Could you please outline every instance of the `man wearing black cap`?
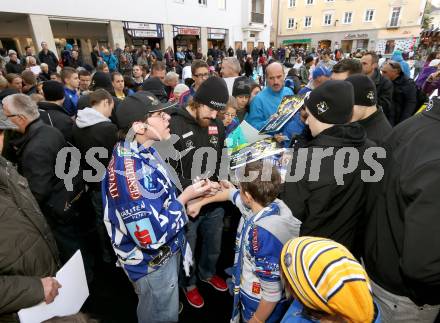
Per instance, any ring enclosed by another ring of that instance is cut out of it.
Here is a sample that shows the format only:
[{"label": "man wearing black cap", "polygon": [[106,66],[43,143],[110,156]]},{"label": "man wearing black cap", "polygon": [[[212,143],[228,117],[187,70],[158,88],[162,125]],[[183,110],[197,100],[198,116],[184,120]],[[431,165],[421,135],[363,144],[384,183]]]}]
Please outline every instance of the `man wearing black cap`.
[{"label": "man wearing black cap", "polygon": [[353,171],[343,173],[344,162],[347,152],[343,154],[337,153],[345,147],[350,155],[357,152],[361,161],[363,152],[367,147],[365,130],[357,123],[349,124],[353,113],[354,97],[353,87],[350,82],[330,80],[311,92],[310,96],[305,101],[307,116],[306,123],[309,127],[313,138],[305,147],[307,151],[307,164],[298,161],[300,151],[294,151],[290,176],[296,176],[302,166],[305,171],[304,176],[300,179],[286,177],[286,182],[282,198],[294,213],[296,217],[302,221],[301,235],[326,237],[334,240],[353,250],[358,220],[363,214],[365,201],[365,185],[361,178],[360,170],[357,166]]},{"label": "man wearing black cap", "polygon": [[165,86],[159,77],[151,77],[146,80],[145,81],[142,86],[142,90],[145,91],[152,93],[160,102],[164,103],[168,102],[168,96],[166,92]]},{"label": "man wearing black cap", "polygon": [[190,248],[186,242],[183,228],[188,221],[185,209],[187,202],[205,194],[212,188],[212,184],[206,180],[190,185],[179,195],[175,184],[171,181],[165,164],[152,146],[155,142],[170,139],[169,123],[170,117],[165,111],[170,106],[162,104],[152,93],[140,91],[122,101],[115,114],[121,137],[114,149],[102,185],[104,212],[104,221],[119,263],[133,284],[139,300],[137,309],[138,323],[161,322],[177,322],[179,309],[178,292],[178,275],[179,257],[182,253],[183,264],[187,272],[191,261]]},{"label": "man wearing black cap", "polygon": [[[190,185],[194,178],[193,169],[198,172],[196,164],[202,166],[200,171],[206,172],[206,176],[217,181],[225,136],[225,130],[222,122],[216,119],[218,111],[224,109],[229,98],[226,82],[218,77],[211,77],[201,84],[188,106],[177,110],[173,113],[170,125],[171,133],[178,135],[179,139],[174,146],[177,151],[186,153],[175,161],[171,161],[179,177],[181,183],[184,188]],[[204,305],[204,301],[196,286],[197,274],[201,280],[208,283],[218,291],[227,291],[227,286],[224,280],[216,275],[216,267],[218,258],[220,254],[224,210],[220,203],[204,207],[198,218],[190,220],[188,224],[187,238],[193,250],[197,249],[196,244],[199,232],[199,243],[203,243],[200,258],[195,266],[196,270],[190,277],[182,282],[187,300],[192,306],[199,308]],[[200,148],[213,150],[217,153],[215,168],[208,168],[206,157],[202,158],[198,151]]]},{"label": "man wearing black cap", "polygon": [[383,111],[382,108],[376,106],[377,102],[377,96],[376,87],[372,79],[365,75],[357,74],[347,78],[346,81],[352,83],[354,90],[354,104],[352,122],[357,122],[363,126],[369,139],[378,144],[379,144],[384,140],[385,136],[391,132],[392,128]]},{"label": "man wearing black cap", "polygon": [[250,95],[251,91],[250,87],[252,83],[251,79],[245,76],[241,76],[235,79],[232,91],[232,96],[236,98],[237,102],[237,117],[240,122],[242,122],[248,112],[249,108]]},{"label": "man wearing black cap", "polygon": [[56,128],[61,131],[66,141],[73,144],[72,137],[72,133],[73,121],[63,106],[65,95],[64,88],[62,84],[56,81],[44,81],[42,89],[45,100],[37,103],[41,118],[43,122]]}]

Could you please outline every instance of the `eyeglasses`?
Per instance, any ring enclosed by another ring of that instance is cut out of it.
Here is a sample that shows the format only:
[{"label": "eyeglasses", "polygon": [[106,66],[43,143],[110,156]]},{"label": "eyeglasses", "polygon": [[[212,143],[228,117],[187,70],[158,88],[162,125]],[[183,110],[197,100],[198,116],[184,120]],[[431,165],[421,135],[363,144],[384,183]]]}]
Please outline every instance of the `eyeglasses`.
[{"label": "eyeglasses", "polygon": [[154,113],[148,113],[147,115],[147,119],[149,118],[158,117],[162,118],[164,120],[169,120],[170,116],[170,115],[164,112],[160,112],[160,114],[154,115],[152,114]]},{"label": "eyeglasses", "polygon": [[232,118],[236,117],[236,114],[232,113],[224,113],[224,116],[227,116]]},{"label": "eyeglasses", "polygon": [[201,73],[199,74],[194,74],[195,77],[199,78],[203,77],[204,78],[208,78],[210,74],[208,73]]},{"label": "eyeglasses", "polygon": [[0,114],[0,120],[2,121],[6,121],[10,118],[20,116],[19,114],[14,114],[10,115]]}]

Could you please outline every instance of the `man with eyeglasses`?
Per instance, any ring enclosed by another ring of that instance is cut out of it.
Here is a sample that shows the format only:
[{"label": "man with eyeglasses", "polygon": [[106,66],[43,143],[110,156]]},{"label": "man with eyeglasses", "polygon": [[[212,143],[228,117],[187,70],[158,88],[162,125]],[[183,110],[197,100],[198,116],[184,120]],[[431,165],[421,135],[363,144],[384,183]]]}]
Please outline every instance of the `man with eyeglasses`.
[{"label": "man with eyeglasses", "polygon": [[211,182],[204,180],[188,186],[180,194],[171,178],[164,162],[152,145],[156,142],[170,139],[169,121],[171,117],[165,112],[171,105],[161,103],[152,93],[140,91],[123,100],[115,113],[120,137],[114,148],[102,185],[104,213],[104,221],[120,266],[124,269],[138,296],[137,316],[140,323],[165,322],[177,322],[179,313],[178,278],[179,258],[182,253],[183,264],[187,269],[190,265],[191,253],[185,238],[184,227],[189,221],[184,207],[188,202],[209,192],[213,186]]},{"label": "man with eyeglasses", "polygon": [[202,60],[194,60],[191,65],[192,80],[193,78],[194,82],[188,91],[184,92],[180,97],[179,102],[180,107],[186,107],[191,98],[192,98],[200,86],[209,76],[209,67],[207,63]]},{"label": "man with eyeglasses", "polygon": [[[229,99],[226,83],[223,79],[213,76],[204,81],[198,88],[191,102],[184,108],[177,109],[173,112],[170,124],[171,133],[177,135],[178,139],[173,146],[180,154],[169,161],[178,175],[183,188],[190,186],[194,177],[201,174],[205,177],[217,181],[225,138],[225,130],[222,122],[216,117],[219,111],[224,110]],[[204,304],[204,300],[197,287],[197,277],[219,291],[227,291],[227,286],[224,280],[216,275],[216,268],[220,253],[223,227],[224,208],[222,204],[213,204],[203,208],[198,218],[190,220],[187,227],[187,238],[192,250],[196,250],[196,244],[202,244],[200,256],[195,259],[194,270],[188,279],[182,279],[181,283],[186,297],[190,305],[196,308],[201,308]],[[207,150],[209,155],[205,157]]]}]

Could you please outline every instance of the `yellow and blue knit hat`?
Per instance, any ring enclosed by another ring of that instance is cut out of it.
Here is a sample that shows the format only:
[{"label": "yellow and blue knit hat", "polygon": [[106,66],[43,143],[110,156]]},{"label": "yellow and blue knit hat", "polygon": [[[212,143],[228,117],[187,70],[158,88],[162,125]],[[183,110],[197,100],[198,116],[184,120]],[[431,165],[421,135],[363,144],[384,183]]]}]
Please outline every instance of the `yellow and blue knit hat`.
[{"label": "yellow and blue knit hat", "polygon": [[281,255],[281,263],[282,269],[296,296],[305,307],[313,310],[327,313],[331,315],[340,315],[352,322],[372,322],[374,318],[374,307],[371,289],[368,276],[364,269],[348,250],[340,244],[328,239],[313,237],[299,237],[289,241],[284,245]]}]

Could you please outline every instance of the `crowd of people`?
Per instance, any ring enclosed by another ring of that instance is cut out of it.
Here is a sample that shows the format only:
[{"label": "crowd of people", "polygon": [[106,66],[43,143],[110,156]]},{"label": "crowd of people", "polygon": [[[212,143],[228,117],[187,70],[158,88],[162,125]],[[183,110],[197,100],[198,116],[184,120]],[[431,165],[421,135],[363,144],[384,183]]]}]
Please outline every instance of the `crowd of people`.
[{"label": "crowd of people", "polygon": [[[188,306],[201,309],[206,303],[199,284],[206,284],[220,293],[231,293],[233,307],[219,310],[231,313],[231,322],[434,322],[440,309],[440,258],[437,214],[440,206],[437,194],[440,183],[440,101],[433,93],[440,88],[440,53],[430,53],[419,68],[408,65],[406,54],[396,50],[390,59],[366,50],[346,58],[339,52],[284,48],[255,49],[251,52],[214,47],[204,56],[201,50],[169,48],[163,53],[158,43],[155,47],[94,48],[91,65],[85,64],[79,46],[67,45],[58,59],[44,41],[37,56],[29,46],[21,59],[14,50],[0,50],[0,152],[0,213],[0,320],[17,321],[17,311],[43,302],[52,303],[62,287],[53,275],[79,249],[82,253],[88,284],[99,274],[97,264],[122,268],[138,297],[137,314],[138,322],[177,322],[184,303],[178,297],[181,290]],[[231,153],[249,147],[246,126],[258,131],[277,115],[281,101],[298,95],[304,104],[280,129],[268,135],[280,152],[269,158],[246,162],[235,170],[229,168]],[[226,250],[221,239],[225,229],[235,233],[235,250]],[[230,252],[234,259],[222,273],[218,265],[220,255]]]}]

